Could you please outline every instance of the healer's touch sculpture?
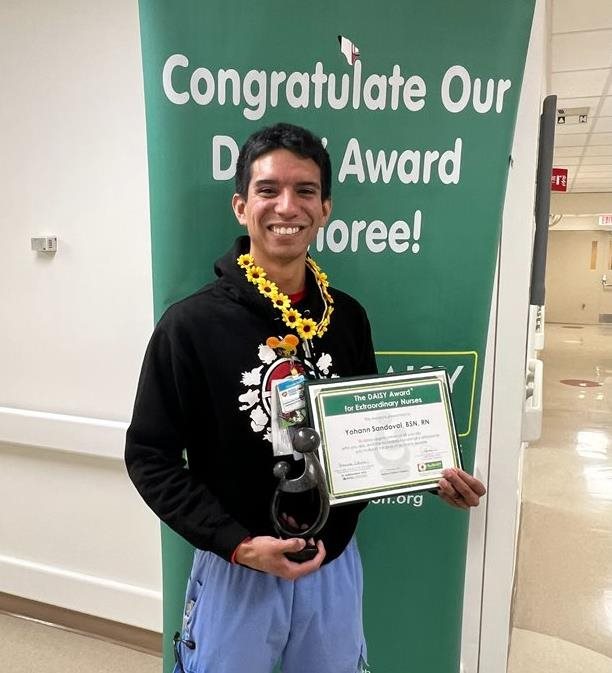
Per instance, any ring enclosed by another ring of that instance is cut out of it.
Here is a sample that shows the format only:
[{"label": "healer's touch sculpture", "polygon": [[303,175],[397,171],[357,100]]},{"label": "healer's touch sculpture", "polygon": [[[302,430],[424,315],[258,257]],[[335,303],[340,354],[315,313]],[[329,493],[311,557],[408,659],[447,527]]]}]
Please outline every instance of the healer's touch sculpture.
[{"label": "healer's touch sculpture", "polygon": [[[330,507],[325,475],[318,459],[317,450],[320,444],[320,437],[313,428],[303,427],[293,433],[292,444],[295,451],[303,455],[304,468],[302,474],[294,478],[287,478],[292,468],[287,461],[279,461],[272,470],[279,481],[272,500],[271,515],[273,524],[278,534],[283,538],[303,538],[307,545],[299,552],[290,552],[286,554],[289,559],[300,563],[314,558],[318,551],[314,540],[316,535],[326,523]],[[301,516],[292,509],[292,497],[301,512]],[[307,512],[307,521],[303,520],[304,512]],[[307,501],[308,507],[303,506]]]}]

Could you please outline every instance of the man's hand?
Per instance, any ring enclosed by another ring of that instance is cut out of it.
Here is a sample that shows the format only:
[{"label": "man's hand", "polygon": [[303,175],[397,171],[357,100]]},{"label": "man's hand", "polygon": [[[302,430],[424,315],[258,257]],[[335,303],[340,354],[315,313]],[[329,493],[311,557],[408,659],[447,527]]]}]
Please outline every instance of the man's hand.
[{"label": "man's hand", "polygon": [[486,489],[484,485],[476,478],[460,469],[450,468],[442,472],[443,476],[438,483],[438,495],[446,502],[452,506],[466,510],[472,507],[478,506],[481,497],[485,495]]},{"label": "man's hand", "polygon": [[322,540],[317,542],[318,553],[312,560],[302,563],[293,562],[286,558],[285,552],[295,552],[300,551],[305,547],[306,543],[303,539],[295,538],[284,540],[268,536],[257,536],[240,544],[236,550],[235,559],[240,564],[289,580],[294,580],[318,569],[325,557],[326,553]]}]

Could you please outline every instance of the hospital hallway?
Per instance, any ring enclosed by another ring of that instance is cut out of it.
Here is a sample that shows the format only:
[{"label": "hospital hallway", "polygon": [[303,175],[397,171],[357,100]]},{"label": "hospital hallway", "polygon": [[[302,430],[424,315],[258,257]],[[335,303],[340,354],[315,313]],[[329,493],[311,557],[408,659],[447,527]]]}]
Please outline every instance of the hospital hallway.
[{"label": "hospital hallway", "polygon": [[540,356],[544,362],[544,406],[542,436],[539,440],[526,448],[523,458],[522,505],[514,592],[509,673],[612,673],[612,325],[594,325],[546,324],[545,347]]}]

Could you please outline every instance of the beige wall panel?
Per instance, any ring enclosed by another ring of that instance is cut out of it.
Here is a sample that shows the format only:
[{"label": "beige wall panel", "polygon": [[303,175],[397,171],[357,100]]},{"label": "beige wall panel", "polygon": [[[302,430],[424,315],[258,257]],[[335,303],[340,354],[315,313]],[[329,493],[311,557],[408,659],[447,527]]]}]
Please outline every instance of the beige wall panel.
[{"label": "beige wall panel", "polygon": [[[606,232],[588,231],[549,231],[546,283],[546,317],[549,322],[588,324],[599,322],[599,313],[603,307],[604,293],[601,281],[605,260],[607,256],[610,234]],[[597,241],[597,263],[595,269],[591,269],[591,257],[594,241]]]}]

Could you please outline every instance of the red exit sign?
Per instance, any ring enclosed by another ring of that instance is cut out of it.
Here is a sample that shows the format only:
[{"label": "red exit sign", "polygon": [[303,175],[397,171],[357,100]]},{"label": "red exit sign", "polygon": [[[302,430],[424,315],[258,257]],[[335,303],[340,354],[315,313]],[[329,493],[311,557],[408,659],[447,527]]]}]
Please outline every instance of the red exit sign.
[{"label": "red exit sign", "polygon": [[558,168],[552,167],[551,190],[554,191],[567,192],[568,173],[568,169],[564,168]]}]

